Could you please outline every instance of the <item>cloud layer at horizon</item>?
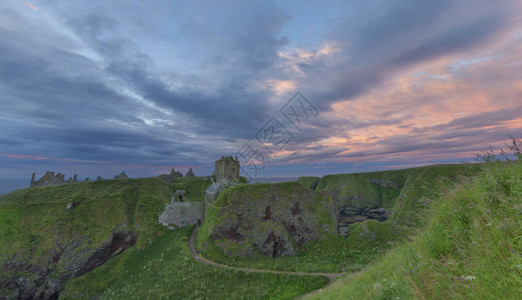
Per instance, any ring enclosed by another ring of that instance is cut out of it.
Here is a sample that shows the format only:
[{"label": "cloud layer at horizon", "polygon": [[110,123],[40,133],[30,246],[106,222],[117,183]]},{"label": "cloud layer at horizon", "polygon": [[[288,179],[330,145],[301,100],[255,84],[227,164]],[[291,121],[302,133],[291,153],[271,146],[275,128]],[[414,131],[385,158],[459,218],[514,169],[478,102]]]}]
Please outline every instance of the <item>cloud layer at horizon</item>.
[{"label": "cloud layer at horizon", "polygon": [[210,174],[213,161],[222,155],[234,154],[248,139],[256,144],[254,135],[299,90],[320,110],[319,116],[306,121],[300,131],[287,124],[296,138],[272,156],[261,176],[312,175],[397,168],[445,162],[460,162],[493,145],[501,145],[510,135],[522,138],[522,5],[515,1],[377,1],[335,2],[326,7],[319,2],[229,2],[193,1],[189,2],[93,1],[82,3],[57,1],[35,1],[5,1],[0,6],[0,178],[26,178],[35,170],[40,174],[47,170],[81,174],[86,177],[112,176],[124,169],[133,177],[150,176],[168,171],[171,167],[195,169],[198,175]]}]

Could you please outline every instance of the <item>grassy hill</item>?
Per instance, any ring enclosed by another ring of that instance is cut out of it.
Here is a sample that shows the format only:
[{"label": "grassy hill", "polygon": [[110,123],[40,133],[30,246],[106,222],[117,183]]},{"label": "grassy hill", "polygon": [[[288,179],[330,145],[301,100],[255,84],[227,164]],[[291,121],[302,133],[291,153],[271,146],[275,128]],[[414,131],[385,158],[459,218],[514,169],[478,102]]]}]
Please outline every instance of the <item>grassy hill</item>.
[{"label": "grassy hill", "polygon": [[[249,189],[242,187],[231,189],[217,200],[217,207],[207,212],[206,219],[197,237],[197,247],[206,258],[222,263],[242,267],[279,270],[339,272],[356,271],[373,262],[393,247],[402,243],[413,236],[426,224],[430,205],[454,187],[457,183],[478,173],[482,167],[477,164],[463,164],[461,165],[437,165],[403,170],[350,174],[327,175],[322,178],[312,177],[301,177],[297,181],[302,187],[311,188],[318,192],[326,192],[333,197],[337,209],[377,207],[389,209],[392,213],[388,220],[381,222],[370,220],[350,225],[347,238],[340,234],[329,234],[320,239],[310,241],[300,246],[295,253],[283,255],[275,259],[254,250],[249,253],[227,253],[227,249],[232,249],[252,244],[252,240],[240,241],[223,238],[217,241],[211,240],[210,235],[218,227],[230,227],[230,220],[239,220],[233,223],[239,232],[265,232],[269,223],[262,221],[267,204],[262,195],[271,194],[266,189],[278,189],[290,196],[277,198],[272,208],[291,211],[296,200],[295,183],[261,185],[259,188]],[[273,230],[284,235],[286,231]],[[249,220],[243,220],[246,214]],[[259,220],[251,223],[250,219]],[[316,213],[321,212],[316,208]]]},{"label": "grassy hill", "polygon": [[[331,175],[320,178],[300,178],[297,183],[263,184],[234,188],[221,195],[216,202],[223,204],[210,210],[196,242],[206,257],[227,264],[252,268],[312,271],[340,271],[351,272],[329,286],[308,296],[317,299],[330,298],[399,299],[484,298],[514,299],[520,296],[522,283],[522,166],[520,162],[481,164],[441,165],[394,171]],[[328,282],[326,278],[267,274],[250,274],[221,269],[194,261],[187,246],[187,240],[191,227],[169,231],[156,221],[175,190],[184,189],[187,201],[202,200],[206,188],[210,183],[202,178],[182,178],[168,184],[159,178],[138,179],[110,180],[20,190],[0,197],[0,294],[10,298],[52,297],[90,299],[95,298],[215,298],[230,299],[291,298],[324,286]],[[282,203],[282,210],[308,211],[311,224],[318,220],[325,225],[322,237],[304,242],[293,254],[275,257],[255,252],[250,256],[231,251],[225,252],[213,246],[203,249],[202,245],[209,241],[212,229],[232,218],[241,218],[241,210],[228,211],[222,209],[235,202],[239,207],[254,209],[260,216],[259,220],[250,223],[252,232],[262,225],[271,230],[281,230],[275,209],[270,221],[266,222],[267,203],[274,195],[279,199],[290,199],[289,203]],[[386,221],[368,220],[350,225],[347,237],[331,232],[335,223],[330,214],[333,205],[338,209],[381,207],[392,213]],[[295,206],[298,195],[309,195],[303,206]],[[249,208],[244,202],[247,197],[254,202]]]},{"label": "grassy hill", "polygon": [[[174,192],[179,189],[186,190],[185,198],[189,201],[203,200],[204,192],[210,183],[202,178],[178,178],[172,183],[166,183],[158,178],[93,181],[67,185],[25,189],[0,197],[0,294],[12,298],[46,298],[56,296],[61,289],[60,297],[85,299],[100,298],[203,298],[207,297],[220,298],[260,298],[276,295],[280,299],[286,299],[323,286],[327,283],[327,279],[265,274],[247,274],[213,268],[193,261],[186,243],[190,228],[170,231],[158,223],[158,217]],[[136,244],[97,268],[78,278],[83,269],[109,241],[113,240],[114,232],[129,232],[137,237]],[[67,203],[74,203],[74,208],[66,210]]]},{"label": "grassy hill", "polygon": [[71,280],[61,295],[64,299],[76,298],[85,299],[99,298],[106,299],[278,299],[288,299],[324,286],[329,281],[321,277],[305,277],[285,275],[276,275],[264,273],[246,273],[227,270],[203,264],[194,260],[187,245],[188,237],[193,226],[167,232],[141,251],[134,249],[130,249],[107,263],[84,276]]},{"label": "grassy hill", "polygon": [[[337,234],[336,224],[335,203],[328,193],[312,191],[294,182],[274,184],[259,184],[235,187],[220,194],[214,205],[209,209],[196,238],[196,248],[205,256],[214,261],[236,266],[263,269],[314,271],[328,271],[337,270],[340,263],[346,255],[345,239]],[[273,253],[276,243],[282,248],[275,259]],[[271,216],[267,218],[268,209]]]},{"label": "grassy hill", "polygon": [[522,292],[522,163],[518,162],[509,163],[499,162],[488,165],[475,179],[461,181],[455,189],[444,191],[440,198],[432,198],[432,206],[426,213],[429,217],[426,228],[414,237],[412,241],[401,245],[392,250],[365,271],[344,277],[332,285],[308,296],[312,299],[446,299],[450,298],[469,299],[519,299]]}]

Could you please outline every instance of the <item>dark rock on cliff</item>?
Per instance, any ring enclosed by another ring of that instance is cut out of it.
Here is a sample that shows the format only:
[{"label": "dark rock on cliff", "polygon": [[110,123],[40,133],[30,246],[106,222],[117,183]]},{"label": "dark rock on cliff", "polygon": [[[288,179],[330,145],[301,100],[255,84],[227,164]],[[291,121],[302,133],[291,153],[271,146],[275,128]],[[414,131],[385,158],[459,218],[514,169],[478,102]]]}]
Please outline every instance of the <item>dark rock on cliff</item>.
[{"label": "dark rock on cliff", "polygon": [[225,254],[250,256],[256,252],[275,257],[286,254],[292,254],[302,245],[313,240],[320,240],[337,233],[336,223],[336,207],[335,203],[327,192],[317,192],[303,187],[296,183],[285,183],[281,184],[264,184],[236,187],[221,194],[207,214],[205,222],[200,230],[199,241],[204,240],[200,245],[205,249],[216,247],[222,249]]},{"label": "dark rock on cliff", "polygon": [[379,208],[348,208],[344,209],[340,209],[338,215],[338,224],[339,232],[343,234],[347,234],[349,226],[355,223],[362,222],[366,220],[376,220],[380,222],[386,221],[391,215],[393,211],[389,209]]},{"label": "dark rock on cliff", "polygon": [[[14,299],[57,299],[60,292],[68,279],[80,276],[98,267],[106,262],[112,257],[120,253],[136,243],[138,237],[129,231],[119,231],[113,233],[110,239],[97,248],[90,250],[80,248],[85,242],[85,238],[79,237],[68,245],[62,244],[58,244],[53,253],[51,253],[45,266],[41,266],[29,263],[16,257],[4,262],[1,267],[4,274],[25,274],[6,278],[0,278],[0,288],[13,291]],[[54,276],[49,276],[60,262],[64,269],[60,275],[54,273]]]},{"label": "dark rock on cliff", "polygon": [[92,270],[108,261],[112,257],[119,254],[131,246],[135,244],[137,240],[137,236],[130,232],[124,231],[114,232],[110,240],[105,243],[94,252],[85,263],[81,266],[76,273],[78,277]]}]

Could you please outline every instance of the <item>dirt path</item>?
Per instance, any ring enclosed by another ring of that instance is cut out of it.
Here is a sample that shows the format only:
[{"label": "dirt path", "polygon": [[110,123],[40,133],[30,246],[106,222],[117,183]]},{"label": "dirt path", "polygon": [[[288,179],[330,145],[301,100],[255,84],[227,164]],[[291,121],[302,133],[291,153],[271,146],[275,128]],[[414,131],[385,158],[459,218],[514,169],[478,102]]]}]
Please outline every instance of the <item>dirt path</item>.
[{"label": "dirt path", "polygon": [[190,236],[188,243],[189,248],[192,253],[194,259],[203,263],[211,265],[217,267],[224,268],[237,271],[249,272],[254,273],[260,273],[283,274],[305,276],[324,276],[329,278],[329,285],[336,278],[344,274],[342,273],[326,273],[304,272],[281,271],[275,270],[252,269],[236,267],[220,264],[209,260],[198,254],[195,249],[194,242],[195,236],[200,225],[196,225]]},{"label": "dirt path", "polygon": [[411,277],[407,272],[405,269],[404,271],[406,275],[406,278],[412,286],[415,292],[419,298],[419,299],[423,300],[427,300],[426,299],[419,288],[418,287],[415,283]]}]

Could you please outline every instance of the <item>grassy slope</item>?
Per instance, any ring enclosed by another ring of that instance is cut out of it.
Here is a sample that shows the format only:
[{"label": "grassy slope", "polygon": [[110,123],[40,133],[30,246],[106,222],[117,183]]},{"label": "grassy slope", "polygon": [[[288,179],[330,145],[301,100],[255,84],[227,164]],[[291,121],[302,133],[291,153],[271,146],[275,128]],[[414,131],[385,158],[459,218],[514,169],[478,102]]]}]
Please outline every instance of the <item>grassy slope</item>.
[{"label": "grassy slope", "polygon": [[[318,241],[314,241],[304,245],[295,255],[284,255],[275,259],[258,253],[251,257],[227,256],[217,249],[213,248],[203,253],[207,258],[223,263],[241,267],[287,270],[336,272],[341,271],[356,271],[380,257],[393,247],[402,243],[425,225],[430,204],[454,186],[460,179],[472,176],[478,172],[479,166],[475,164],[466,164],[462,165],[440,165],[393,171],[330,175],[321,178],[316,189],[329,191],[336,197],[342,208],[351,205],[358,207],[385,207],[394,211],[389,220],[382,222],[371,220],[351,225],[349,237],[345,240],[341,235]],[[210,210],[201,231],[211,224],[218,222],[217,211]],[[305,187],[316,178],[310,177],[302,177],[297,181]],[[201,244],[207,237],[199,233],[197,242]],[[383,182],[382,186],[369,182],[376,179]]]},{"label": "grassy slope", "polygon": [[[343,237],[324,233],[322,241],[312,241],[300,249],[293,255],[285,255],[275,258],[268,257],[255,250],[253,256],[227,256],[209,237],[213,227],[230,218],[237,218],[232,213],[220,214],[222,207],[232,205],[243,205],[246,199],[254,199],[257,193],[265,194],[275,189],[282,194],[287,193],[288,199],[295,197],[296,191],[303,188],[294,182],[274,184],[256,184],[252,190],[247,186],[242,186],[231,189],[220,195],[213,206],[208,210],[205,221],[199,230],[195,243],[199,252],[203,248],[202,244],[208,242],[208,246],[201,252],[204,256],[214,261],[235,266],[260,269],[288,270],[311,271],[309,272],[348,270],[350,264],[346,262],[349,257],[346,252],[346,244]],[[335,222],[324,209],[319,201],[333,201],[329,198],[319,197],[317,201],[305,209],[318,213],[319,223],[335,228]],[[294,202],[279,205],[281,210],[286,205],[290,207]],[[238,245],[230,242],[231,248]],[[260,226],[268,225],[263,222]]]},{"label": "grassy slope", "polygon": [[[139,234],[137,244],[92,272],[68,282],[63,297],[95,298],[102,296],[109,298],[188,298],[209,297],[218,293],[224,297],[249,298],[251,294],[261,298],[275,295],[280,298],[288,298],[325,285],[327,281],[323,278],[247,274],[220,270],[193,261],[186,245],[188,229],[182,229],[171,232],[158,224],[157,218],[175,190],[180,189],[186,190],[185,198],[190,201],[202,200],[204,191],[208,184],[203,178],[177,179],[170,185],[156,178],[95,181],[69,185],[24,189],[0,197],[0,261],[26,261],[43,266],[58,243],[68,244],[80,238],[85,240],[81,247],[95,248],[108,239],[113,231],[123,229],[130,230]],[[62,276],[63,268],[60,261],[50,276]],[[67,202],[80,202],[79,206],[71,210],[65,210]],[[14,276],[0,270],[0,276]],[[221,282],[215,278],[225,278],[227,282]],[[20,274],[30,278],[30,274]],[[12,294],[5,289],[4,294]],[[139,291],[132,288],[139,287]]]},{"label": "grassy slope", "polygon": [[[375,205],[393,210],[393,213],[387,221],[383,222],[369,220],[351,225],[349,229],[349,235],[347,239],[347,245],[350,250],[350,259],[354,268],[370,263],[388,250],[404,241],[425,225],[428,218],[427,213],[431,204],[459,181],[464,178],[469,178],[478,172],[479,166],[475,164],[464,164],[462,165],[437,165],[403,170],[353,174],[330,175],[323,177],[317,188],[318,190],[325,189],[338,195],[341,206],[347,204],[362,207]],[[383,181],[393,183],[380,186],[370,183],[370,179],[379,179]],[[356,201],[348,200],[355,195]]]},{"label": "grassy slope", "polygon": [[[142,248],[164,231],[156,221],[160,211],[172,193],[172,187],[154,178],[142,179],[110,180],[103,181],[85,182],[71,185],[53,186],[20,190],[0,197],[0,258],[0,262],[21,262],[46,267],[53,267],[50,278],[60,278],[66,276],[71,267],[71,260],[62,256],[54,267],[53,257],[63,249],[72,254],[87,255],[111,237],[113,231],[130,230],[140,235],[136,247]],[[22,274],[0,269],[0,278],[11,278],[16,275],[31,279],[34,275],[27,272]],[[65,209],[68,202],[80,202],[79,206],[71,210]],[[10,291],[2,291],[9,296]]]},{"label": "grassy slope", "polygon": [[101,296],[101,299],[274,299],[288,299],[324,286],[329,281],[322,277],[306,277],[260,273],[247,273],[227,270],[203,264],[194,260],[187,245],[188,236],[192,227],[187,227],[168,232],[141,251],[131,249],[116,257],[104,265],[85,275],[71,281],[62,295],[64,299],[75,298],[88,299]]},{"label": "grassy slope", "polygon": [[[141,179],[137,180],[116,180],[80,183],[72,185],[54,186],[19,190],[10,194],[0,197],[0,225],[3,229],[0,234],[0,261],[11,260],[16,254],[16,260],[28,261],[38,265],[45,265],[52,251],[58,244],[66,245],[75,240],[83,239],[85,241],[81,247],[94,248],[110,238],[113,231],[120,230],[132,230],[140,234],[138,243],[141,248],[146,241],[159,234],[160,227],[154,220],[171,193],[170,187],[156,179]],[[79,206],[69,211],[65,209],[68,202],[80,202]],[[55,271],[60,273],[60,263]]]},{"label": "grassy slope", "polygon": [[[265,258],[234,264],[265,268],[316,270],[356,269],[376,259],[375,265],[364,272],[342,279],[316,296],[323,298],[416,298],[419,292],[428,298],[464,297],[469,298],[488,298],[498,294],[500,298],[517,298],[517,287],[522,285],[520,272],[521,258],[521,164],[507,168],[501,164],[493,167],[473,183],[467,184],[456,193],[450,192],[454,184],[477,172],[478,165],[435,166],[390,172],[365,173],[360,176],[370,179],[379,174],[403,180],[404,184],[395,198],[390,198],[392,191],[375,191],[376,185],[368,185],[362,180],[361,185],[346,189],[346,181],[337,179],[346,175],[325,176],[317,188],[336,192],[340,195],[353,195],[354,190],[394,209],[394,213],[388,221],[381,223],[368,221],[352,226],[348,245],[350,249],[348,257],[344,251],[347,243],[342,239],[309,244],[295,257]],[[57,236],[66,241],[80,235],[88,237],[93,242],[83,246],[91,247],[108,239],[114,229],[129,229],[140,234],[138,244],[94,271],[70,282],[64,295],[83,295],[88,298],[103,295],[110,298],[120,294],[125,295],[135,284],[141,287],[140,295],[154,287],[156,297],[170,297],[165,278],[175,280],[192,278],[194,272],[204,272],[204,279],[184,290],[185,281],[176,281],[185,298],[204,297],[206,288],[218,295],[229,289],[232,296],[242,297],[250,294],[262,297],[267,295],[255,290],[255,286],[268,282],[269,294],[291,296],[322,285],[322,279],[314,279],[319,285],[302,279],[255,278],[242,285],[243,278],[236,280],[233,274],[220,274],[229,279],[237,289],[210,276],[212,271],[190,263],[185,229],[169,232],[157,223],[157,218],[175,189],[186,189],[189,200],[201,200],[205,183],[199,179],[184,179],[168,184],[154,178],[93,182],[67,186],[48,187],[22,190],[0,197],[0,229],[0,256],[0,260],[11,259],[16,254],[18,259],[26,259],[38,263],[53,246]],[[416,236],[412,242],[403,243],[404,237],[413,235],[427,224],[429,228]],[[65,210],[65,204],[74,201],[81,202],[80,206],[70,211]],[[287,285],[297,285],[296,290],[290,291]],[[397,246],[383,257],[384,250]],[[139,273],[147,274],[147,279],[137,277]],[[273,283],[282,280],[281,286]],[[54,272],[59,276],[59,266]]]},{"label": "grassy slope", "polygon": [[[95,247],[110,237],[112,231],[125,229],[139,234],[138,244],[139,249],[162,232],[157,220],[166,203],[170,202],[170,197],[176,189],[187,189],[187,200],[201,200],[206,184],[202,178],[188,179],[177,179],[173,184],[167,184],[156,178],[144,178],[142,179],[105,180],[58,186],[24,189],[0,197],[0,220],[3,230],[0,234],[0,261],[17,254],[37,263],[43,254],[55,246],[57,236],[64,240],[84,236],[91,241],[88,246]],[[69,211],[65,209],[68,202],[80,202],[79,206]]]},{"label": "grassy slope", "polygon": [[478,177],[470,182],[463,182],[457,189],[444,191],[440,198],[428,199],[435,204],[429,211],[430,220],[425,230],[418,234],[412,241],[395,248],[366,271],[342,278],[333,285],[310,296],[314,299],[412,299],[424,297],[430,299],[462,298],[467,299],[515,299],[520,297],[522,290],[522,164],[518,162],[513,164],[500,163],[491,165]]},{"label": "grassy slope", "polygon": [[297,182],[303,186],[303,187],[315,189],[321,178],[320,177],[316,177],[307,176],[303,177],[299,177],[297,180]]},{"label": "grassy slope", "polygon": [[[404,170],[388,171],[364,173],[327,175],[322,178],[317,186],[316,191],[325,190],[331,192],[338,201],[340,208],[351,207],[371,207],[376,206],[386,208],[392,208],[394,204],[394,199],[397,197],[405,183],[407,177],[410,172],[416,169],[406,169]],[[391,182],[385,186],[381,187],[370,182],[372,179],[382,180],[384,182]]]}]

